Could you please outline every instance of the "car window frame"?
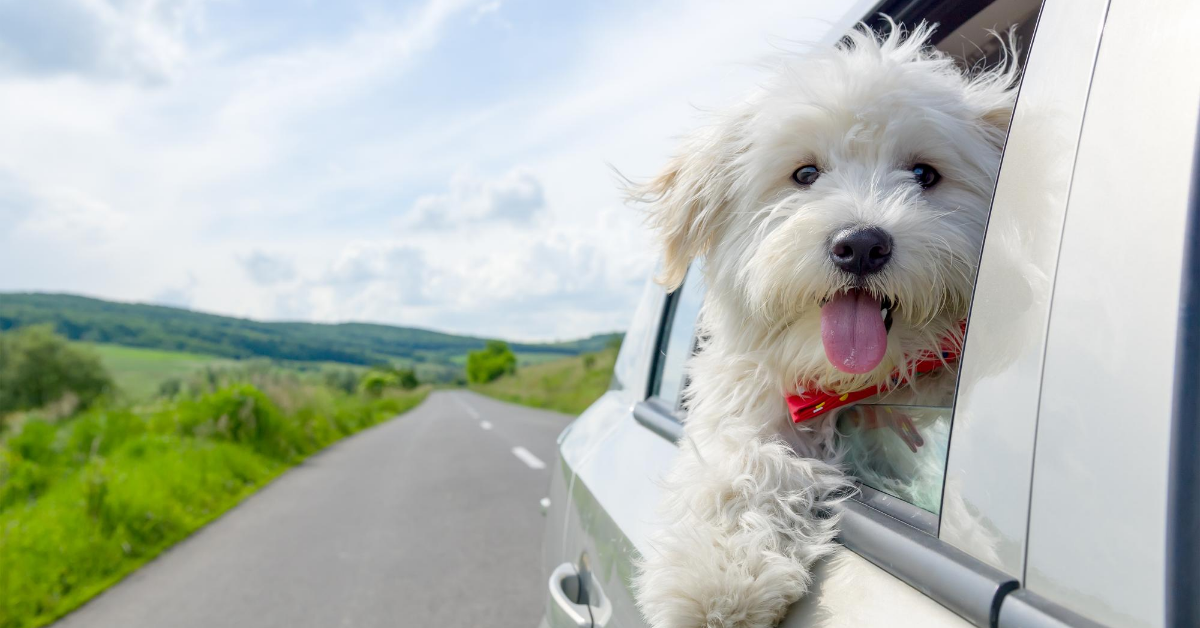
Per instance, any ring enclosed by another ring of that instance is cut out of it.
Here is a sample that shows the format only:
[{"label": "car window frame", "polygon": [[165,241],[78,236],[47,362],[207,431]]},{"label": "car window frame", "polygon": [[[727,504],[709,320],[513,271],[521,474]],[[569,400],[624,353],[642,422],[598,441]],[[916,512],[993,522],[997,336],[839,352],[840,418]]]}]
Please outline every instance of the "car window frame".
[{"label": "car window frame", "polygon": [[[675,328],[675,319],[684,289],[682,283],[679,288],[671,292],[667,293],[654,346],[654,352],[650,367],[650,380],[647,393],[647,397],[667,410],[674,416],[678,413],[678,400],[668,400],[660,395],[671,333]],[[691,273],[690,269],[688,274],[685,278],[685,284]],[[694,329],[692,335],[693,345],[695,334]]]},{"label": "car window frame", "polygon": [[[663,368],[679,302],[683,295],[685,284],[665,294],[658,318],[658,327],[649,364],[649,369],[643,398],[634,403],[633,414],[636,421],[671,442],[676,443],[682,438],[683,428],[682,423],[686,416],[686,412],[677,400],[668,400],[659,396]],[[699,277],[699,262],[695,262],[685,276],[685,283]],[[690,337],[693,355],[696,347],[696,334],[694,321]],[[685,380],[681,390],[687,385]]]}]

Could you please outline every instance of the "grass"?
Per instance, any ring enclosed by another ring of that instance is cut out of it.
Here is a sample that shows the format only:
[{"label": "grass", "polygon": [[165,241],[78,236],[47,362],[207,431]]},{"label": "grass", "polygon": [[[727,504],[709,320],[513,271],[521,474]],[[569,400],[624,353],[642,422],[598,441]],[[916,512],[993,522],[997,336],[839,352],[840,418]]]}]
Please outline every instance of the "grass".
[{"label": "grass", "polygon": [[290,467],[341,438],[384,421],[418,405],[429,391],[391,391],[378,398],[343,393],[299,380],[279,379],[255,385],[232,383],[207,394],[159,404],[151,409],[93,408],[62,422],[28,418],[0,444],[0,613],[0,628],[29,628],[44,625],[64,615],[221,514]]},{"label": "grass", "polygon": [[82,343],[96,352],[120,389],[135,400],[148,399],[158,392],[160,386],[168,380],[185,378],[207,367],[236,364],[234,360],[208,355],[174,351],[139,348],[97,343]]},{"label": "grass", "polygon": [[564,356],[560,354],[533,353],[515,352],[519,366],[529,366],[553,362],[561,361]]},{"label": "grass", "polygon": [[575,415],[581,413],[605,392],[609,385],[617,353],[615,349],[608,349],[601,352],[566,358],[519,367],[515,374],[502,377],[486,384],[471,385],[471,390],[499,399],[529,406],[554,410]]},{"label": "grass", "polygon": [[[564,354],[542,353],[514,352],[517,358],[518,366],[527,366],[552,362],[564,360]],[[465,367],[467,360],[467,354],[463,354],[450,357],[449,362],[456,366]]]}]

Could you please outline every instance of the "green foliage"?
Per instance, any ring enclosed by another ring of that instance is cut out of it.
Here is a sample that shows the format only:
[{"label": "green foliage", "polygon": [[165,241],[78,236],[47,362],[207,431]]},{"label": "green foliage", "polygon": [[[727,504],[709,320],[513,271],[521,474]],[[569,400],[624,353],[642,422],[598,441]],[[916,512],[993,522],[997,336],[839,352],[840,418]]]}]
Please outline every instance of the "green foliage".
[{"label": "green foliage", "polygon": [[155,394],[160,397],[173,398],[180,394],[183,390],[183,383],[181,379],[177,377],[174,377],[161,381]]},{"label": "green foliage", "polygon": [[324,372],[323,377],[325,385],[332,389],[347,393],[352,393],[359,389],[360,381],[360,376],[358,372],[354,370],[346,368],[339,368],[335,369],[330,369]]},{"label": "green foliage", "polygon": [[401,389],[410,390],[414,389],[420,385],[420,383],[413,369],[398,369],[394,371]]},{"label": "green foliage", "polygon": [[182,384],[197,372],[209,368],[217,368],[235,365],[235,361],[210,355],[92,343],[79,343],[95,352],[112,377],[120,391],[133,400],[146,400],[158,396],[172,397],[183,392]]},{"label": "green foliage", "polygon": [[85,348],[73,345],[54,333],[49,326],[33,326],[0,335],[0,413],[39,408],[69,398],[81,407],[87,407],[113,388],[112,380],[96,355]]},{"label": "green foliage", "polygon": [[385,390],[395,388],[406,390],[416,389],[420,383],[413,369],[397,368],[390,365],[380,365],[373,368],[364,375],[360,381],[360,387],[363,392],[374,397],[379,397]]},{"label": "green foliage", "polygon": [[94,407],[68,420],[53,422],[26,418],[0,446],[0,617],[0,628],[26,628],[47,623],[78,606],[226,510],[290,466],[343,437],[386,420],[419,404],[428,389],[403,392],[389,390],[377,398],[362,397],[291,376],[268,377],[269,371],[248,373],[261,379],[262,389],[243,382],[226,382],[234,376],[228,371],[215,371],[200,378],[217,386],[213,391],[147,409]]},{"label": "green foliage", "polygon": [[[448,334],[419,329],[355,323],[333,325],[304,323],[263,322],[213,315],[162,306],[118,303],[69,295],[37,294],[0,294],[0,330],[46,323],[69,339],[238,359],[257,357],[279,360],[344,363],[366,365],[400,360],[416,367],[424,380],[452,380],[458,371],[450,363],[454,357],[485,348],[486,339]],[[613,333],[570,342],[539,344],[515,344],[512,349],[523,353],[567,356],[602,349]]]},{"label": "green foliage", "polygon": [[386,388],[393,387],[398,383],[395,378],[391,373],[373,370],[362,378],[360,385],[363,392],[376,397],[380,396]]},{"label": "green foliage", "polygon": [[503,400],[535,407],[550,409],[570,414],[580,414],[607,390],[611,377],[617,353],[616,349],[608,349],[597,353],[563,359],[524,367],[514,374],[499,378],[489,383],[471,385],[472,390]]},{"label": "green foliage", "polygon": [[193,437],[205,437],[216,440],[233,442],[248,447],[261,454],[281,460],[289,460],[308,452],[298,426],[293,422],[285,421],[281,411],[265,394],[249,384],[236,384],[218,390],[195,400],[182,400],[169,411],[173,414],[168,420],[176,426],[182,435]]},{"label": "green foliage", "polygon": [[483,350],[469,353],[467,358],[466,369],[468,380],[472,383],[480,384],[490,382],[504,375],[511,375],[516,372],[517,362],[516,356],[507,343],[500,341],[489,341]]}]

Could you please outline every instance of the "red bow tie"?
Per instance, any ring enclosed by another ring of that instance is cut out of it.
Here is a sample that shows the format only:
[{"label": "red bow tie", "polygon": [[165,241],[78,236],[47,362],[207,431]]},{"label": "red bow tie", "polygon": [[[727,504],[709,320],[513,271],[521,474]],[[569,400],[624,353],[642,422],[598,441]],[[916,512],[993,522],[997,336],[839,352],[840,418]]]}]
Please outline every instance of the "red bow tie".
[{"label": "red bow tie", "polygon": [[[828,412],[854,403],[905,383],[909,379],[907,375],[897,371],[892,375],[892,386],[878,385],[846,393],[827,393],[817,390],[790,395],[786,399],[789,411],[794,423],[798,423],[816,418]],[[918,359],[910,370],[912,378],[940,369],[948,363],[955,362],[959,356],[958,350],[953,347],[953,343],[943,343],[944,348],[940,356],[926,353]]]}]

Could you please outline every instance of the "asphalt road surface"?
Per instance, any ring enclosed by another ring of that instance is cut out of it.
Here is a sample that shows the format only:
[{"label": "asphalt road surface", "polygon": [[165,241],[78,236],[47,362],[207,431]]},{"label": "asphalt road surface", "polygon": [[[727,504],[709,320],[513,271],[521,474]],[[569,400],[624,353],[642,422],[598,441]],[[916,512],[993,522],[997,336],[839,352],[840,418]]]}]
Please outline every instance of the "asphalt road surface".
[{"label": "asphalt road surface", "polygon": [[557,435],[569,421],[568,416],[503,403],[467,392],[435,392],[422,405],[403,416],[342,441],[296,467],[223,516],[56,624],[55,628],[213,628],[467,627],[534,628],[538,623],[545,597],[540,564],[543,521],[538,501],[546,495]]}]

